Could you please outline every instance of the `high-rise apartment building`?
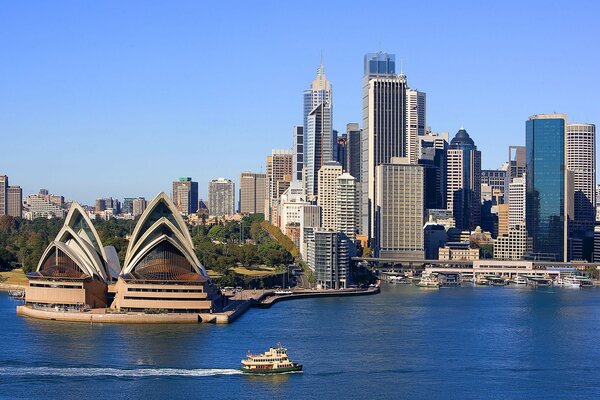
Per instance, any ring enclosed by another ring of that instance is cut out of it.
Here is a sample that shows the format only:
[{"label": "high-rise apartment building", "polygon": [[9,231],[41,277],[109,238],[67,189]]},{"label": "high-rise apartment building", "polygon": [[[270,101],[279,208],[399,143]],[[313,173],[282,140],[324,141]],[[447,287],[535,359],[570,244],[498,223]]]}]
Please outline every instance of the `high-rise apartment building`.
[{"label": "high-rise apartment building", "polygon": [[322,228],[332,230],[337,230],[336,196],[337,178],[343,173],[341,164],[334,162],[329,162],[321,167],[318,173],[318,190],[317,203],[322,209]]},{"label": "high-rise apartment building", "polygon": [[304,126],[294,126],[293,145],[293,181],[303,181],[304,157]]},{"label": "high-rise apartment building", "polygon": [[242,172],[240,178],[240,191],[239,195],[240,209],[240,214],[250,214],[263,213],[267,190],[267,179],[266,174],[260,173]]},{"label": "high-rise apartment building", "polygon": [[406,88],[406,95],[407,125],[406,124],[407,134],[407,156],[412,164],[416,164],[419,157],[419,136],[425,135],[426,131],[426,94],[415,89]]},{"label": "high-rise apartment building", "polygon": [[383,164],[390,163],[393,157],[403,157],[407,156],[406,97],[407,82],[404,74],[395,74],[395,55],[380,52],[364,56],[363,98],[362,112],[363,118],[363,130],[361,151],[363,152],[361,174],[361,215],[368,213],[368,226],[360,226],[359,230],[361,234],[367,234],[372,238],[376,234],[374,225],[376,190],[376,166]]},{"label": "high-rise apartment building", "polygon": [[1,175],[0,178],[0,215],[4,215],[8,214],[8,186],[9,188],[8,177],[5,175]]},{"label": "high-rise apartment building", "polygon": [[26,210],[25,216],[27,219],[44,218],[64,218],[66,214],[65,210],[62,208],[63,202],[63,197],[59,196],[49,195],[47,190],[41,188],[40,193],[26,196],[24,201]]},{"label": "high-rise apartment building", "polygon": [[383,258],[391,258],[401,260],[413,260],[424,259],[424,242],[423,229],[425,222],[425,199],[424,168],[419,165],[411,164],[407,158],[393,158],[392,162],[376,166],[377,175],[376,222],[376,256]]},{"label": "high-rise apartment building", "polygon": [[191,177],[182,177],[172,183],[172,199],[178,210],[185,215],[191,214],[196,212],[198,208],[198,183],[193,181]]},{"label": "high-rise apartment building", "polygon": [[[265,202],[265,220],[275,224],[274,216],[277,206],[277,200],[282,192],[289,187],[289,182],[291,182],[293,173],[293,164],[294,150],[281,150],[273,149],[271,155],[266,158],[266,162],[267,194]],[[282,182],[287,182],[287,186],[281,183]]]},{"label": "high-rise apartment building", "polygon": [[573,230],[580,238],[592,236],[595,222],[596,200],[596,195],[595,191],[596,183],[596,136],[595,125],[591,124],[575,123],[567,124],[567,169],[573,172],[574,209],[573,220]]},{"label": "high-rise apartment building", "polygon": [[220,217],[227,216],[235,214],[235,184],[231,179],[219,178],[210,181],[208,189],[209,215]]},{"label": "high-rise apartment building", "polygon": [[22,188],[19,186],[8,186],[8,194],[7,198],[8,204],[7,214],[11,216],[21,218],[23,213],[23,203]]},{"label": "high-rise apartment building", "polygon": [[315,277],[318,287],[325,289],[338,289],[346,287],[351,255],[351,244],[349,239],[342,233],[317,228],[312,231],[312,237],[307,244],[307,262],[309,266],[314,272]]},{"label": "high-rise apartment building", "polygon": [[453,211],[456,227],[462,230],[473,230],[480,224],[481,218],[481,152],[477,148],[467,131],[461,128],[452,140],[447,153],[447,208]]},{"label": "high-rise apartment building", "polygon": [[563,114],[542,114],[531,116],[526,122],[526,226],[529,237],[533,238],[533,251],[536,257],[559,261],[567,261],[568,255],[568,228],[569,210],[572,206],[572,193],[569,189],[569,176],[566,163],[566,134],[567,116]]},{"label": "high-rise apartment building", "polygon": [[355,178],[348,173],[343,173],[337,177],[336,188],[336,226],[335,230],[344,234],[351,240],[354,240],[356,236],[357,220],[357,202],[356,183]]}]

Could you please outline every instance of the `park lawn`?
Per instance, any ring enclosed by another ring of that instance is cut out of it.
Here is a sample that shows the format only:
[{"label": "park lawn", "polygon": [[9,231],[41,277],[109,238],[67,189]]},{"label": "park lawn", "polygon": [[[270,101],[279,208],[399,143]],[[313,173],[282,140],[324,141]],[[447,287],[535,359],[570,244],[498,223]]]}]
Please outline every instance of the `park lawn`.
[{"label": "park lawn", "polygon": [[1,276],[7,280],[2,279],[5,285],[13,285],[28,286],[28,280],[21,268],[8,271],[4,272],[0,272],[0,276]]},{"label": "park lawn", "polygon": [[250,270],[244,267],[239,266],[231,269],[236,273],[240,275],[244,275],[258,277],[262,277],[264,276],[273,275],[275,271],[274,267],[273,269],[262,268],[259,270]]}]

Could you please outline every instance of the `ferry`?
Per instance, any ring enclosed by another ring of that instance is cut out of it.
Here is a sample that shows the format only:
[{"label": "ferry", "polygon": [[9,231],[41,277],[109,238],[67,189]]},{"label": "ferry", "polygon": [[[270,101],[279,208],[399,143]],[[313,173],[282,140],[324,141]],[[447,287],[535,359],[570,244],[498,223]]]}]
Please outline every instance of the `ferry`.
[{"label": "ferry", "polygon": [[574,276],[566,276],[561,279],[558,282],[559,285],[564,287],[571,288],[580,288],[580,283],[578,279]]},{"label": "ferry", "polygon": [[521,285],[527,285],[527,279],[521,276],[514,276],[509,282],[510,284]]},{"label": "ferry", "polygon": [[422,274],[421,279],[416,285],[420,287],[433,288],[439,288],[439,282],[437,278],[432,274]]},{"label": "ferry", "polygon": [[247,358],[240,362],[244,365],[240,368],[242,372],[252,374],[271,374],[282,373],[301,372],[303,367],[301,364],[295,363],[288,358],[287,349],[283,347],[278,343],[276,347],[271,347],[267,352],[256,355],[248,354]]},{"label": "ferry", "polygon": [[496,276],[489,276],[487,277],[488,285],[493,286],[505,286],[506,284],[506,280],[500,277]]}]

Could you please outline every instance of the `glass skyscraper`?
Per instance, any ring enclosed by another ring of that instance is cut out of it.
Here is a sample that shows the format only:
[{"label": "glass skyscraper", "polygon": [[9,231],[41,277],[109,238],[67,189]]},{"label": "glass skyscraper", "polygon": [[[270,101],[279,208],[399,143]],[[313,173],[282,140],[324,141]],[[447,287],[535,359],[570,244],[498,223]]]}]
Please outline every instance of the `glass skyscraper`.
[{"label": "glass skyscraper", "polygon": [[537,258],[561,261],[566,261],[567,255],[567,235],[569,202],[565,153],[565,133],[567,116],[563,114],[543,114],[530,117],[526,124],[526,225],[529,236],[533,238],[533,250]]}]

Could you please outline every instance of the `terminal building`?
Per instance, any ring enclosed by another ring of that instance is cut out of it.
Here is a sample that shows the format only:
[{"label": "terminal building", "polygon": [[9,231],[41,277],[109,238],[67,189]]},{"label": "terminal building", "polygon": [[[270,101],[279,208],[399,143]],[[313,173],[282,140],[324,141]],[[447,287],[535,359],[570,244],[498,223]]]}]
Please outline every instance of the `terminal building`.
[{"label": "terminal building", "polygon": [[73,203],[62,228],[55,239],[48,247],[41,258],[35,272],[28,274],[29,284],[26,290],[26,304],[35,308],[49,308],[66,311],[80,311],[91,308],[109,308],[116,311],[127,312],[196,313],[210,312],[218,292],[195,254],[190,234],[180,213],[166,194],[161,193],[151,201],[139,220],[129,240],[124,266],[122,270],[114,246],[102,247],[100,239],[91,221],[80,205]]}]

